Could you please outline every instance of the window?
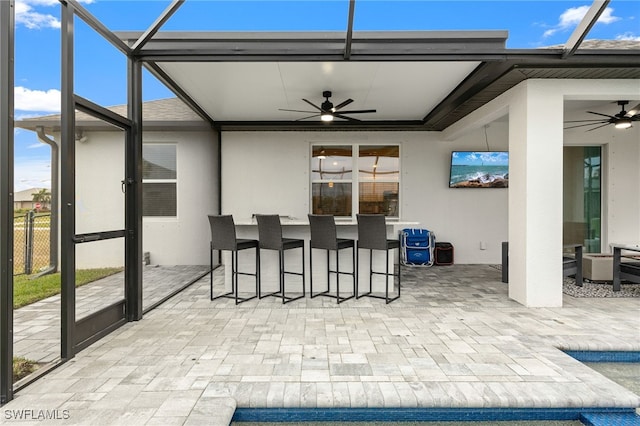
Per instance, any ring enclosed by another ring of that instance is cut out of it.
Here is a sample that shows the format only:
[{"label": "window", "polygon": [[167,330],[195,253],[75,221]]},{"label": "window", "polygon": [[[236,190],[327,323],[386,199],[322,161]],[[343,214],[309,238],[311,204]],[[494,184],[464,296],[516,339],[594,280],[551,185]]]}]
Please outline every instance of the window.
[{"label": "window", "polygon": [[331,214],[337,216],[352,216],[352,180],[353,158],[351,146],[333,146],[329,147],[313,146],[312,151],[311,177],[312,181],[312,213],[317,214]]},{"label": "window", "polygon": [[176,144],[143,144],[143,216],[152,217],[173,217],[177,216],[177,189]]},{"label": "window", "polygon": [[360,146],[358,162],[359,168],[359,213],[366,214],[384,214],[391,217],[398,217],[399,179],[399,146]]},{"label": "window", "polygon": [[[351,146],[337,145],[327,146],[313,145],[312,149],[311,166],[312,210],[313,214],[331,214],[337,216],[351,217],[354,210],[359,213],[380,213],[392,217],[398,217],[399,185],[399,145],[369,145]],[[355,163],[359,173],[353,173]]]}]

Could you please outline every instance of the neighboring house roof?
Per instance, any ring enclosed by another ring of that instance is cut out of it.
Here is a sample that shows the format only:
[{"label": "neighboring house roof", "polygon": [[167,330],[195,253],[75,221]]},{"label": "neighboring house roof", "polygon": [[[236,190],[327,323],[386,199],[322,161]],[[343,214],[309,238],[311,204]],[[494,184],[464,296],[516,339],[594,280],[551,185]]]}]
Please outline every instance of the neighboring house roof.
[{"label": "neighboring house roof", "polygon": [[14,193],[14,202],[26,202],[33,201],[33,194],[37,193],[43,189],[49,191],[49,189],[47,188],[32,188],[20,191]]},{"label": "neighboring house roof", "polygon": [[[210,129],[210,125],[205,121],[178,98],[167,98],[158,100],[143,102],[143,124],[146,129],[157,130],[168,130],[178,127],[183,130],[187,128],[199,129]],[[50,115],[28,118],[16,122],[16,127],[33,130],[40,125],[49,131],[59,131],[61,114]],[[112,127],[108,124],[79,110],[76,114],[76,130],[104,130]],[[106,108],[122,117],[127,117],[127,105],[117,105]]]},{"label": "neighboring house roof", "polygon": [[[640,49],[640,40],[610,40],[591,39],[585,40],[580,44],[580,49],[599,49],[606,50],[610,49],[621,50],[629,50]],[[547,46],[542,48],[553,48],[555,49],[564,47],[564,45],[555,45],[553,46]]]}]

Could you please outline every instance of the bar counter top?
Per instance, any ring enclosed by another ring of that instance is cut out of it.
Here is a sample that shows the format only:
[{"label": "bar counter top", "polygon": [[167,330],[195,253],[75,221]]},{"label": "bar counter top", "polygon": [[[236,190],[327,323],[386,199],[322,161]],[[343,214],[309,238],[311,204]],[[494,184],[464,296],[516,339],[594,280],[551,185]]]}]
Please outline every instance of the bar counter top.
[{"label": "bar counter top", "polygon": [[[308,226],[309,223],[308,219],[295,218],[291,217],[281,217],[281,224],[284,226]],[[392,219],[386,221],[386,226],[415,226],[420,224],[416,221],[409,221]],[[257,222],[255,218],[243,218],[235,221],[235,224],[241,226],[257,226]],[[353,226],[357,225],[357,221],[354,219],[336,219],[335,222],[337,226],[345,225],[349,225]]]}]

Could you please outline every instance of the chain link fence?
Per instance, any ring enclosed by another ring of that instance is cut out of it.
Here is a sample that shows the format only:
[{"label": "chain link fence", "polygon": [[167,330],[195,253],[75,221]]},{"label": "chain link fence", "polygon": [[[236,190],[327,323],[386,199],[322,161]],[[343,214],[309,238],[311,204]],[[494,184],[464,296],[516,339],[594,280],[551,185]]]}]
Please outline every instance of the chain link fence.
[{"label": "chain link fence", "polygon": [[37,273],[50,265],[50,231],[51,213],[37,213],[32,210],[23,215],[14,216],[14,254],[13,271],[14,275],[29,274]]}]

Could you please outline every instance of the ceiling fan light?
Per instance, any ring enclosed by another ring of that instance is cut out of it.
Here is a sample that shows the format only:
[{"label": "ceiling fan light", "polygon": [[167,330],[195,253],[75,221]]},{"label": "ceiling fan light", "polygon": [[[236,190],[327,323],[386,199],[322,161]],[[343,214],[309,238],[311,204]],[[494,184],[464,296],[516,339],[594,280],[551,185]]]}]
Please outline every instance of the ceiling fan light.
[{"label": "ceiling fan light", "polygon": [[615,124],[615,128],[620,129],[627,129],[633,126],[630,119],[625,118],[621,118],[620,120],[619,118]]},{"label": "ceiling fan light", "polygon": [[321,116],[321,120],[325,122],[329,122],[333,121],[334,117],[332,114],[328,113],[323,113]]}]

